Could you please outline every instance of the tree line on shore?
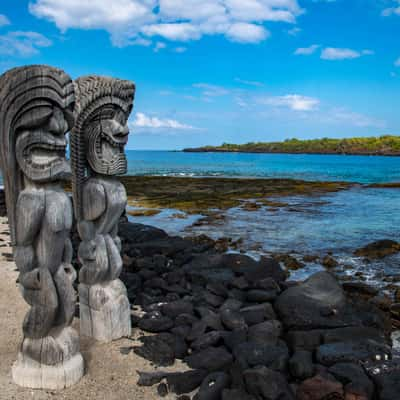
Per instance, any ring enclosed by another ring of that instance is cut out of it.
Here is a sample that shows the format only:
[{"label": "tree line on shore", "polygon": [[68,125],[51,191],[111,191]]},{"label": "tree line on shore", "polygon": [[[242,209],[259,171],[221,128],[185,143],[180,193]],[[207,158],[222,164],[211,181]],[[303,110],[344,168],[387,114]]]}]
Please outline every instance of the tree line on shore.
[{"label": "tree line on shore", "polygon": [[196,148],[188,148],[183,150],[186,152],[234,152],[257,153],[266,153],[317,154],[348,154],[371,155],[400,155],[400,136],[390,135],[375,137],[361,137],[337,139],[328,138],[316,139],[302,140],[294,138],[286,140],[282,142],[251,142],[244,144],[236,144],[224,143],[219,146],[207,146]]}]

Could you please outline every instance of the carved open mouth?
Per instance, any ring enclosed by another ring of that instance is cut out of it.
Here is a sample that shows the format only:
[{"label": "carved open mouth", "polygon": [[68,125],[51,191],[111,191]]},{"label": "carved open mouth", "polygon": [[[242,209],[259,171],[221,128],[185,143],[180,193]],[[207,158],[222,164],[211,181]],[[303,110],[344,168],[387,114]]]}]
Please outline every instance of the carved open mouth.
[{"label": "carved open mouth", "polygon": [[62,143],[33,143],[24,150],[24,154],[26,162],[30,165],[35,168],[44,169],[44,168],[53,167],[58,164],[62,164],[65,160],[66,145],[66,141],[58,141]]},{"label": "carved open mouth", "polygon": [[121,140],[115,139],[108,135],[104,134],[100,136],[100,137],[96,144],[96,150],[99,155],[104,159],[108,159],[111,163],[116,162],[122,158],[125,159],[124,147],[126,143],[127,139]]}]

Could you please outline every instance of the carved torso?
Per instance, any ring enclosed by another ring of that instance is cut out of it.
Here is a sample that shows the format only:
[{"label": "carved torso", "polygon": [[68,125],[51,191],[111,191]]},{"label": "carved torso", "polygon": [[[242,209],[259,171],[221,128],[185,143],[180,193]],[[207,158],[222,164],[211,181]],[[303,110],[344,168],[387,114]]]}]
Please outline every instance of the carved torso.
[{"label": "carved torso", "polygon": [[[66,252],[65,248],[67,240],[69,243],[69,234],[72,224],[72,207],[71,202],[67,195],[62,190],[46,190],[44,195],[45,201],[45,213],[40,231],[37,238],[36,247],[36,254],[39,267],[48,268],[53,275],[61,263],[66,261]],[[51,246],[47,245],[51,242]]]},{"label": "carved torso", "polygon": [[83,189],[84,195],[84,205],[85,219],[93,221],[95,228],[96,234],[110,234],[113,236],[117,236],[117,228],[118,222],[126,206],[127,198],[125,187],[116,178],[110,177],[93,177],[86,182]]}]

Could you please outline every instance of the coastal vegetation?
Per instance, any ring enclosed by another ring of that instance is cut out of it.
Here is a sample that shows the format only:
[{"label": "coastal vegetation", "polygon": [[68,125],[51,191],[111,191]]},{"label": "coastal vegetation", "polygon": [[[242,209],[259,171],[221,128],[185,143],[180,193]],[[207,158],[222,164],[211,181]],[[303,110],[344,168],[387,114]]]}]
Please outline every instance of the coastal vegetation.
[{"label": "coastal vegetation", "polygon": [[243,205],[245,200],[255,200],[269,207],[278,207],[285,204],[274,201],[275,196],[279,198],[296,195],[319,195],[350,188],[352,184],[344,182],[316,182],[288,179],[247,179],[225,178],[201,178],[150,176],[125,176],[120,178],[127,191],[129,204],[151,209],[170,208],[190,213],[209,214],[210,210],[224,210]]},{"label": "coastal vegetation", "polygon": [[335,139],[325,138],[319,139],[301,140],[294,138],[286,140],[282,142],[251,142],[244,144],[235,144],[225,143],[220,146],[206,146],[198,148],[188,148],[183,150],[186,152],[233,152],[256,153],[279,153],[302,154],[340,154],[363,155],[390,155],[395,156],[400,155],[400,136],[388,135],[377,137],[360,137],[340,139]]}]

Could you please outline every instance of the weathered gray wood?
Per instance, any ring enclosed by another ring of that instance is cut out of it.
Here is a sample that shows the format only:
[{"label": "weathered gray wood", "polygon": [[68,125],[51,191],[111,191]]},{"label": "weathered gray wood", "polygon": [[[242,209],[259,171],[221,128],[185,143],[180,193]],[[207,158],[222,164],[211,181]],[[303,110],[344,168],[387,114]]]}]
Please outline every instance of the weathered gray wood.
[{"label": "weathered gray wood", "polygon": [[79,351],[79,339],[77,334],[70,326],[73,318],[76,300],[73,282],[77,276],[71,264],[72,250],[69,234],[72,223],[72,209],[70,200],[62,189],[61,181],[70,176],[70,168],[65,156],[66,143],[65,134],[73,123],[74,88],[71,79],[63,71],[47,66],[28,66],[11,70],[0,76],[0,163],[4,180],[8,214],[15,261],[20,273],[19,281],[24,299],[31,306],[23,322],[24,337],[17,360],[12,371],[14,381],[21,386],[48,389],[62,389],[78,381],[83,374],[83,359]]},{"label": "weathered gray wood", "polygon": [[127,121],[132,108],[135,87],[131,82],[110,78],[93,76],[80,78],[75,81],[76,102],[75,111],[75,124],[71,134],[71,160],[72,164],[74,205],[78,224],[78,230],[82,241],[79,247],[78,257],[82,265],[79,277],[80,312],[81,334],[93,337],[101,341],[109,341],[130,335],[131,330],[130,315],[130,308],[125,287],[119,279],[122,267],[120,239],[117,234],[119,218],[125,210],[127,199],[125,188],[115,177],[126,172],[127,164],[124,147],[127,142],[128,132]]}]

